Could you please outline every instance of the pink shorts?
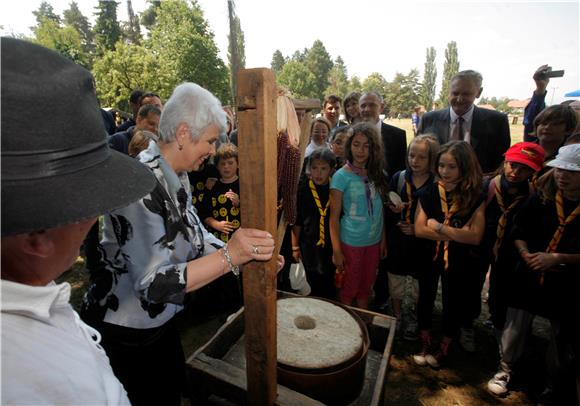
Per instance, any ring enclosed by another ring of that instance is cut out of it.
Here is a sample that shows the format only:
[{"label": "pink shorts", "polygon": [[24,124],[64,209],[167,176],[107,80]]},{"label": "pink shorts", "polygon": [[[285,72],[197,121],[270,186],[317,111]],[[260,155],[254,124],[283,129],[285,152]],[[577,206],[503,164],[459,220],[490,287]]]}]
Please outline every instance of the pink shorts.
[{"label": "pink shorts", "polygon": [[361,247],[356,247],[345,244],[341,242],[341,247],[346,263],[344,281],[343,286],[340,292],[340,298],[342,303],[351,303],[353,298],[362,299],[368,299],[371,290],[375,281],[380,258],[380,243],[371,246]]}]

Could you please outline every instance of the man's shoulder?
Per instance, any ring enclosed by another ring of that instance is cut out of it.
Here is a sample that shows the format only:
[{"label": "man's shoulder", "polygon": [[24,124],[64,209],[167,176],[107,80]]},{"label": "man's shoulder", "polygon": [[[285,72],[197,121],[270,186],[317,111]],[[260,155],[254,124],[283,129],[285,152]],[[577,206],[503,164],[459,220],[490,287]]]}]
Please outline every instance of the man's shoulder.
[{"label": "man's shoulder", "polygon": [[381,131],[382,133],[393,134],[405,135],[407,133],[403,129],[381,122]]}]

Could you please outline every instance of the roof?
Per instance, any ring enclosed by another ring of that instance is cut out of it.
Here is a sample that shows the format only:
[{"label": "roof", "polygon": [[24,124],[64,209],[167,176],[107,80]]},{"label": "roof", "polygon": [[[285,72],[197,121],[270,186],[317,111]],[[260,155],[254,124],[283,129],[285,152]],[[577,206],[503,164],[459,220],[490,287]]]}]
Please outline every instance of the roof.
[{"label": "roof", "polygon": [[491,110],[496,110],[494,106],[490,104],[478,104],[477,106],[480,108]]},{"label": "roof", "polygon": [[523,109],[527,106],[531,99],[527,98],[529,99],[519,100],[510,100],[508,103],[508,107],[513,108],[519,108]]}]

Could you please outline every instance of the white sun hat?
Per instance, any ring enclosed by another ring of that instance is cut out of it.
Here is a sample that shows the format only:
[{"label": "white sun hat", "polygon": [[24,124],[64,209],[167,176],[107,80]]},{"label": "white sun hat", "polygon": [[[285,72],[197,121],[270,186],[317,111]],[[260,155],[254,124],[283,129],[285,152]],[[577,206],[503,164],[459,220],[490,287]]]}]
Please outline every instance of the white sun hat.
[{"label": "white sun hat", "polygon": [[573,144],[564,146],[559,149],[558,154],[555,159],[547,163],[548,166],[571,171],[580,171],[580,144]]}]

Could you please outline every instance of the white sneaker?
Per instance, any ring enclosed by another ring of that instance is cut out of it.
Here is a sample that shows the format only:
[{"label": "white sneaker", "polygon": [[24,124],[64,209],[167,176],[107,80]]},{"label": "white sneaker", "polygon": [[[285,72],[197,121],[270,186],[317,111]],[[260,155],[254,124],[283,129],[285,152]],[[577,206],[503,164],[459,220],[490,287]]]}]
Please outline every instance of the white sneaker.
[{"label": "white sneaker", "polygon": [[475,336],[474,329],[472,328],[461,328],[460,339],[460,344],[465,351],[470,352],[475,352],[476,348],[475,347]]},{"label": "white sneaker", "polygon": [[508,393],[508,388],[507,388],[510,378],[510,374],[504,371],[498,371],[493,378],[488,381],[488,390],[492,393],[498,396],[502,396]]}]

